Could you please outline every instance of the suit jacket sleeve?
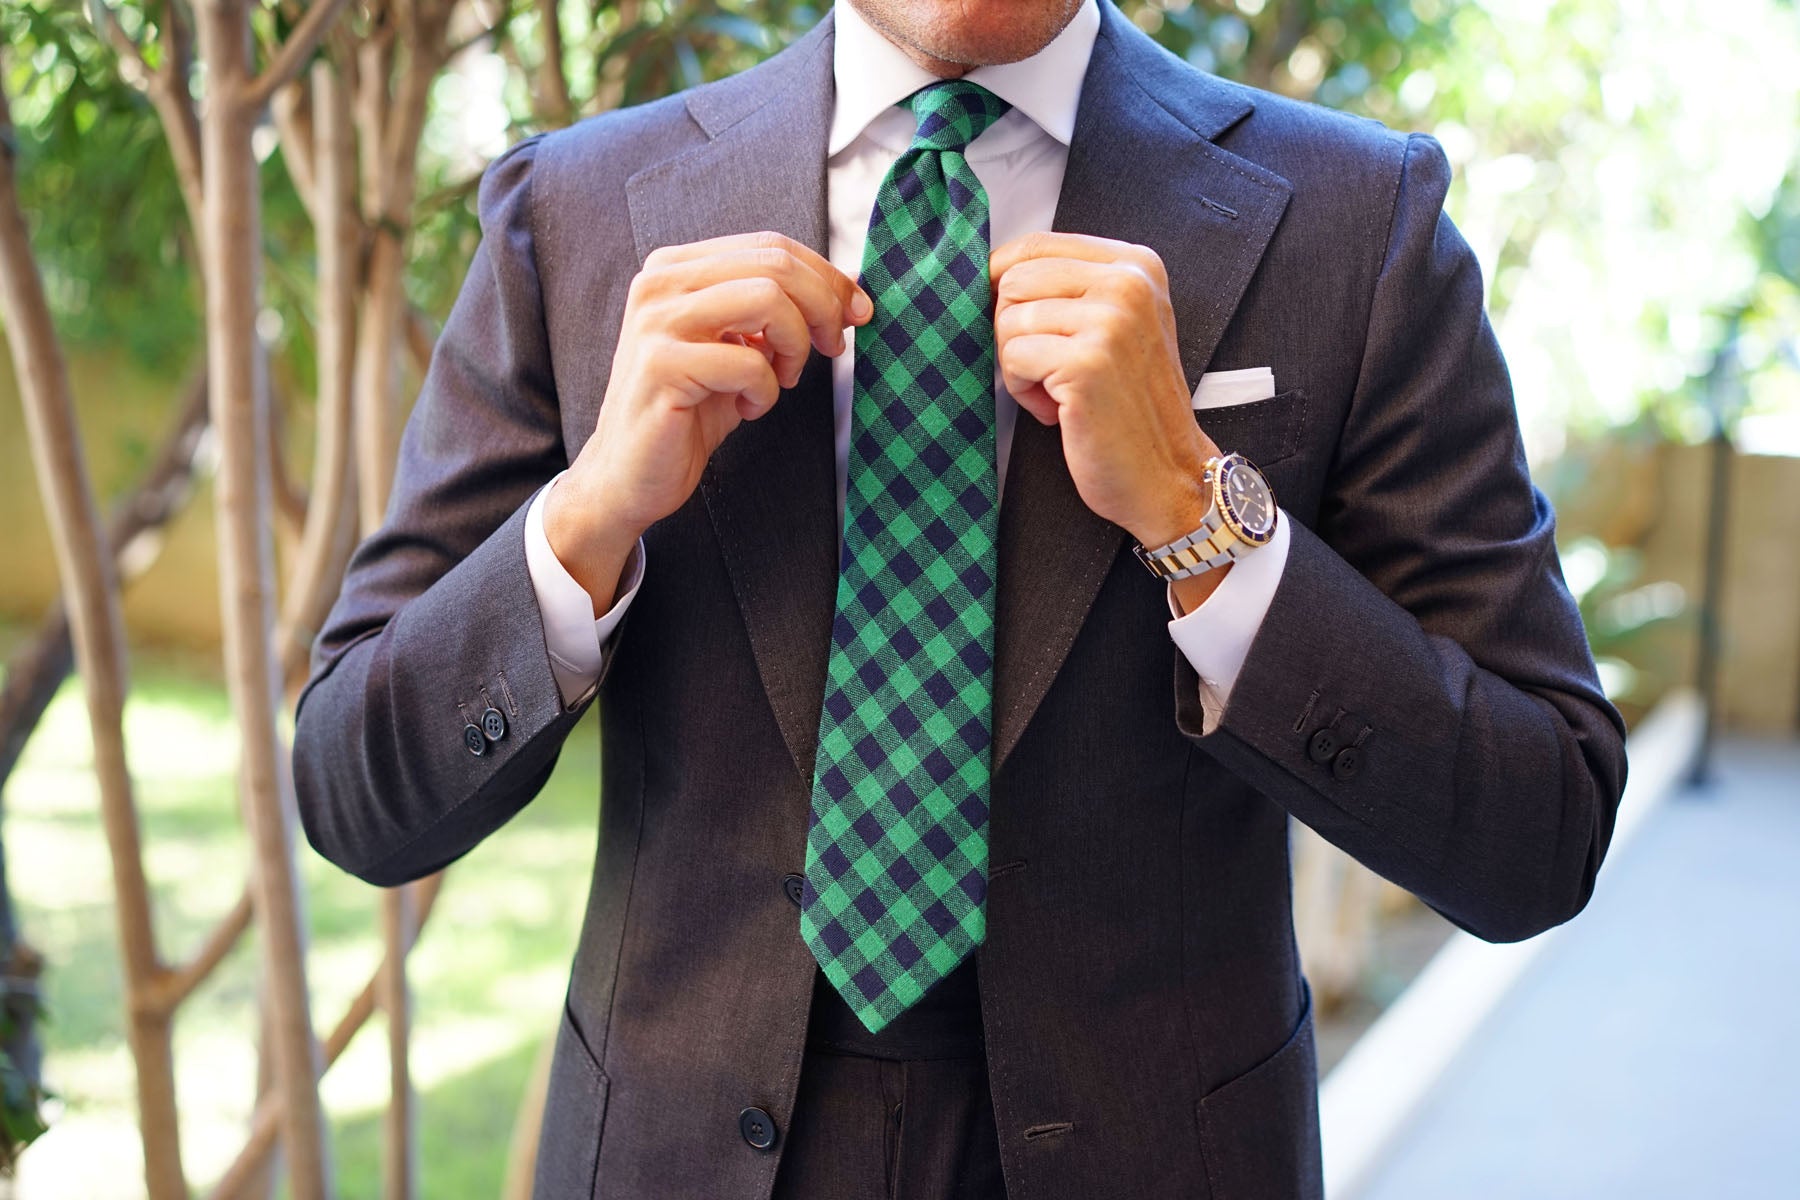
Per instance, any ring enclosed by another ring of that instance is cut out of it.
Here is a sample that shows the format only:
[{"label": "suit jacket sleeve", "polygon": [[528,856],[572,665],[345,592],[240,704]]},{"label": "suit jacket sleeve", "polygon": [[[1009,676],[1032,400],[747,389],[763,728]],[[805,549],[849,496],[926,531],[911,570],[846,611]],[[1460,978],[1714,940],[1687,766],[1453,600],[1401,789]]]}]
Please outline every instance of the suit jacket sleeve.
[{"label": "suit jacket sleeve", "polygon": [[1461,927],[1490,940],[1521,940],[1569,918],[1585,905],[1609,840],[1625,776],[1622,723],[1598,684],[1579,614],[1560,574],[1551,508],[1528,477],[1508,375],[1484,311],[1480,267],[1441,209],[1451,173],[1436,141],[1414,134],[1404,154],[1385,255],[1376,281],[1361,370],[1314,529],[1293,521],[1285,571],[1216,731],[1206,734],[1191,666],[1176,655],[1176,715],[1182,731],[1236,774],[1372,869],[1409,889]]},{"label": "suit jacket sleeve", "polygon": [[[524,524],[529,500],[566,464],[531,235],[532,138],[514,147],[488,168],[477,196],[483,235],[404,432],[393,489],[383,526],[356,550],[335,606],[314,646],[311,676],[296,711],[294,770],[300,817],[308,839],[325,857],[374,884],[391,885],[430,873],[460,856],[527,803],[547,779],[564,739],[599,683],[565,706],[555,679],[526,558]],[[491,707],[502,711],[507,732],[476,756],[464,743],[465,729]]]}]

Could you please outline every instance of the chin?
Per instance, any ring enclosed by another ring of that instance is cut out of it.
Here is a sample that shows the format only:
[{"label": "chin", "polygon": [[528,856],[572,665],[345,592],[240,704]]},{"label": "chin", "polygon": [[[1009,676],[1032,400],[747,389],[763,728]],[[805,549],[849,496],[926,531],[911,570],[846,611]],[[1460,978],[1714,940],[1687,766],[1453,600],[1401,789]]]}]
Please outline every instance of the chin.
[{"label": "chin", "polygon": [[919,55],[948,64],[970,67],[1018,61],[1037,53],[1060,33],[1079,7],[1081,0],[851,0],[869,23],[895,43]]}]

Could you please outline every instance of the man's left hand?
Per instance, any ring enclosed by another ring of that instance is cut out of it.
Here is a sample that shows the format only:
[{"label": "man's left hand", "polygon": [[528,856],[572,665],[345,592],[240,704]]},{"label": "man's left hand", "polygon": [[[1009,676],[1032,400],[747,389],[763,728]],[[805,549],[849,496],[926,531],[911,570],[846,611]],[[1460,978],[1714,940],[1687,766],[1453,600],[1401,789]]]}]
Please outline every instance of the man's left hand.
[{"label": "man's left hand", "polygon": [[1066,464],[1082,499],[1095,513],[1125,529],[1146,546],[1161,545],[1196,529],[1208,508],[1201,481],[1204,462],[1220,451],[1195,421],[1180,359],[1166,273],[1158,254],[1146,247],[1082,234],[1031,233],[996,248],[990,257],[998,360],[1006,388],[1023,408],[1044,424],[1060,424]]}]

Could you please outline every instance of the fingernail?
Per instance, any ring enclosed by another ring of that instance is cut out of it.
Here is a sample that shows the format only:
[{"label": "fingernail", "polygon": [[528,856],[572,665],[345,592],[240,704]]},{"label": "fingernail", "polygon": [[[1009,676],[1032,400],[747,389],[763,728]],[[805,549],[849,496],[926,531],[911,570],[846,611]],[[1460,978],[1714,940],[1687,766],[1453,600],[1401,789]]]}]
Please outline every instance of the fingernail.
[{"label": "fingernail", "polygon": [[867,319],[872,313],[873,309],[872,302],[868,296],[859,289],[853,295],[850,306],[852,315],[858,319]]}]

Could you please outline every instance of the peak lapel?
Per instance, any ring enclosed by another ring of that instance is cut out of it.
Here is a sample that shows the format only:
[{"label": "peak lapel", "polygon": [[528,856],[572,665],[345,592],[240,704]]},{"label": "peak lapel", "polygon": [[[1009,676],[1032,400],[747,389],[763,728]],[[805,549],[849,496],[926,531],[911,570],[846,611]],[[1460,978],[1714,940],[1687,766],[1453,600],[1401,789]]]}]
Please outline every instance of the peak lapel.
[{"label": "peak lapel", "polygon": [[[796,387],[785,392],[766,416],[740,425],[713,454],[700,485],[775,717],[803,779],[811,780],[827,663],[836,584],[836,507],[830,360],[814,352]],[[826,255],[825,161],[833,97],[831,16],[827,16],[811,33],[764,65],[691,94],[689,112],[711,140],[693,150],[642,170],[626,183],[639,261],[656,248],[742,232],[774,229]]]},{"label": "peak lapel", "polygon": [[[1101,25],[1086,76],[1053,228],[1132,242],[1156,249],[1167,269],[1188,390],[1196,387],[1286,207],[1291,190],[1285,180],[1206,141],[1250,113],[1246,92],[1206,77],[1197,86],[1192,75],[1103,2]],[[1022,413],[1013,434],[999,533],[994,768],[997,774],[1050,686],[1128,535],[1087,508],[1073,484],[1062,455],[1061,432]]]}]

